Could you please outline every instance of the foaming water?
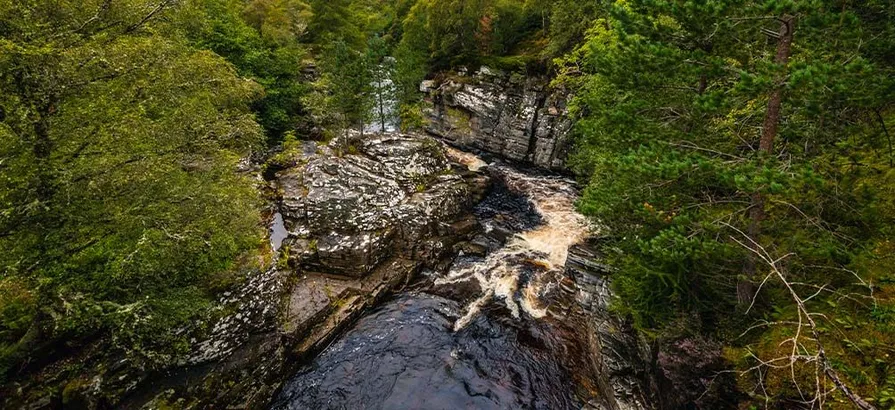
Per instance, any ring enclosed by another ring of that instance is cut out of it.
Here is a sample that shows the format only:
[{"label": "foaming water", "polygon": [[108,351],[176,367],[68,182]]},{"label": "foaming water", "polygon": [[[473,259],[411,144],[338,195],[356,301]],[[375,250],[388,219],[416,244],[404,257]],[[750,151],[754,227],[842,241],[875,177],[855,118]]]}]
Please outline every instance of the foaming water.
[{"label": "foaming water", "polygon": [[448,156],[475,171],[487,168],[494,178],[494,188],[472,211],[484,230],[467,243],[470,253],[457,256],[447,273],[434,272],[417,284],[419,291],[406,292],[359,319],[355,325],[286,383],[271,408],[278,409],[401,409],[408,408],[447,409],[567,409],[582,408],[575,394],[574,363],[581,363],[567,328],[558,321],[546,317],[550,301],[563,301],[563,292],[555,292],[563,278],[568,247],[584,239],[591,229],[586,220],[575,212],[574,204],[578,197],[573,182],[561,177],[529,173],[501,163],[489,164],[474,155],[450,149]]},{"label": "foaming water", "polygon": [[578,197],[573,181],[561,177],[529,174],[506,165],[498,164],[489,166],[489,170],[506,185],[508,189],[527,198],[541,218],[542,224],[534,228],[516,234],[500,249],[489,254],[482,263],[458,266],[451,270],[446,277],[435,280],[437,285],[453,284],[473,280],[477,281],[483,293],[466,307],[464,315],[454,324],[455,331],[466,327],[487,303],[494,299],[503,300],[512,315],[518,318],[523,311],[534,318],[543,318],[548,311],[541,300],[543,295],[558,284],[568,255],[568,248],[586,238],[593,229],[584,216],[576,212],[574,204]]}]

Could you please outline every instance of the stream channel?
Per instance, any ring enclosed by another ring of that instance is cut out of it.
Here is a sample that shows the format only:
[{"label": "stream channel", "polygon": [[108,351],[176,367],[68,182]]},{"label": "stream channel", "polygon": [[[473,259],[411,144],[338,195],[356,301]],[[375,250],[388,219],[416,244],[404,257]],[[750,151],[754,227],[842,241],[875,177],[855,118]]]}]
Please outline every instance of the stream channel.
[{"label": "stream channel", "polygon": [[289,379],[271,405],[271,409],[580,409],[575,393],[569,345],[574,343],[560,307],[570,295],[564,270],[568,247],[587,237],[591,226],[573,207],[578,194],[573,182],[563,177],[535,172],[496,161],[488,163],[470,154],[449,149],[449,154],[474,170],[486,167],[494,178],[495,188],[473,211],[483,230],[454,260],[445,275],[427,271],[404,291],[362,317],[318,356]]}]

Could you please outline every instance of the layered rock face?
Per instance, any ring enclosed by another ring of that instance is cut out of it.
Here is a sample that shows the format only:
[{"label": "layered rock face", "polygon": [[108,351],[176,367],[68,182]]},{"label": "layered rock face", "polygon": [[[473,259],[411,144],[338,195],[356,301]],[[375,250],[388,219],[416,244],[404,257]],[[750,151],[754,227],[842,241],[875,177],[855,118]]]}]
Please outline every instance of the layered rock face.
[{"label": "layered rock face", "polygon": [[602,394],[585,407],[596,410],[637,410],[660,409],[731,409],[737,407],[736,380],[723,357],[721,344],[705,337],[661,338],[649,344],[626,320],[610,310],[612,268],[599,262],[603,259],[600,239],[595,238],[570,248],[565,270],[576,286],[576,300],[586,317],[584,337],[592,368],[591,372]]},{"label": "layered rock face", "polygon": [[602,258],[598,238],[570,247],[566,267],[566,273],[576,285],[576,300],[586,319],[584,337],[590,358],[594,378],[601,393],[598,399],[588,404],[587,408],[603,410],[645,410],[657,408],[660,401],[654,375],[652,352],[649,346],[625,320],[609,310],[611,300],[610,275],[612,268],[599,262]]},{"label": "layered rock face", "polygon": [[420,86],[432,106],[427,112],[428,120],[427,131],[461,147],[489,152],[511,160],[530,163],[541,168],[553,170],[564,170],[567,156],[571,145],[570,134],[572,123],[567,114],[568,94],[562,90],[551,89],[547,79],[510,75],[483,67],[473,75],[460,75],[440,81],[426,81]]},{"label": "layered rock face", "polygon": [[390,257],[401,257],[418,261],[429,261],[441,253],[464,225],[464,221],[453,220],[474,204],[472,199],[481,197],[486,187],[484,178],[473,180],[459,168],[453,169],[442,151],[441,144],[432,139],[395,134],[360,139],[348,148],[359,155],[320,155],[310,160],[307,165],[282,172],[280,180],[283,191],[283,209],[287,226],[294,238],[287,242],[292,260],[304,270],[337,274],[354,278],[363,278],[381,262]]}]

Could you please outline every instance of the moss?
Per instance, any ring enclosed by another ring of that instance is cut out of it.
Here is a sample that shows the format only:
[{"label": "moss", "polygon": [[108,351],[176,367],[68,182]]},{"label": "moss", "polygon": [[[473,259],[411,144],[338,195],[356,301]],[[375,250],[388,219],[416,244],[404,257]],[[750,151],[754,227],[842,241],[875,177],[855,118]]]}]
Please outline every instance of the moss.
[{"label": "moss", "polygon": [[409,131],[424,129],[428,124],[428,123],[423,112],[423,106],[420,102],[419,104],[400,104],[398,111],[398,115],[400,119],[400,124],[401,130],[406,132]]},{"label": "moss", "polygon": [[289,260],[289,256],[291,252],[291,247],[288,245],[284,245],[280,250],[279,256],[277,260],[277,268],[282,270],[284,269],[288,269]]},{"label": "moss", "polygon": [[502,56],[490,56],[483,59],[486,66],[488,66],[498,70],[509,72],[521,72],[536,71],[540,68],[541,62],[537,55],[527,54],[520,54],[522,55]]},{"label": "moss", "polygon": [[198,400],[196,399],[188,401],[183,398],[174,398],[176,392],[172,389],[167,390],[145,406],[147,408],[152,408],[160,410],[178,410],[190,408],[194,408],[198,404]]},{"label": "moss", "polygon": [[446,115],[456,131],[466,134],[472,133],[473,128],[472,128],[470,116],[463,110],[451,107],[446,107]]},{"label": "moss", "polygon": [[89,386],[89,381],[81,378],[77,378],[69,381],[64,387],[62,391],[62,404],[67,407],[78,408],[86,408],[88,403],[84,394]]},{"label": "moss", "polygon": [[37,309],[36,300],[33,294],[25,284],[14,278],[5,278],[0,281],[0,381],[8,369],[19,357],[21,352],[28,348],[27,344],[21,343],[31,328]]},{"label": "moss", "polygon": [[442,144],[432,138],[425,138],[422,143],[422,146],[426,153],[435,158],[443,160],[447,160]]}]

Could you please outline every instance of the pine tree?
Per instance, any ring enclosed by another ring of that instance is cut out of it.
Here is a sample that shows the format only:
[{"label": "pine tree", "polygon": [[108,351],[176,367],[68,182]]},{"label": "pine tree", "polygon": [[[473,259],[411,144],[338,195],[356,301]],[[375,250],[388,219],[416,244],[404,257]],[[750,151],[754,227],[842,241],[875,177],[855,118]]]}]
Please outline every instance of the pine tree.
[{"label": "pine tree", "polygon": [[[579,172],[591,175],[580,209],[606,225],[615,254],[609,258],[620,270],[614,277],[620,308],[632,314],[643,331],[660,332],[682,325],[722,337],[743,332],[764,316],[783,324],[805,321],[805,312],[823,312],[825,318],[802,340],[815,362],[794,361],[794,374],[822,362],[822,391],[833,388],[844,398],[865,409],[861,396],[873,395],[872,388],[847,377],[865,364],[843,352],[842,339],[812,332],[831,325],[827,320],[852,320],[872,314],[858,303],[844,307],[835,294],[870,294],[865,284],[881,281],[880,265],[868,262],[866,252],[888,238],[889,217],[881,217],[875,196],[883,193],[859,181],[865,178],[865,167],[888,175],[886,165],[870,155],[883,141],[856,144],[890,103],[879,92],[892,88],[892,63],[869,52],[891,49],[892,38],[880,34],[877,18],[865,5],[824,2],[660,2],[645,0],[612,3],[589,31],[586,42],[564,60],[565,80],[579,89],[573,107],[578,117],[579,150],[574,161]],[[779,325],[763,327],[734,342],[763,360],[773,359],[794,329]],[[780,401],[797,392],[797,385],[814,381],[760,366]],[[831,369],[831,359],[821,357],[814,341],[842,354],[833,360],[851,370]],[[892,325],[885,319],[866,326],[872,333]],[[773,267],[759,253],[773,253]],[[820,288],[828,290],[803,303]],[[796,304],[790,288],[803,299]],[[745,359],[744,369],[757,364]]]},{"label": "pine tree", "polygon": [[322,79],[328,85],[327,89],[330,94],[332,105],[340,119],[341,127],[346,130],[353,126],[363,134],[364,127],[371,114],[373,103],[372,86],[373,80],[371,68],[367,56],[351,47],[343,39],[336,39],[325,52],[322,67]]}]

